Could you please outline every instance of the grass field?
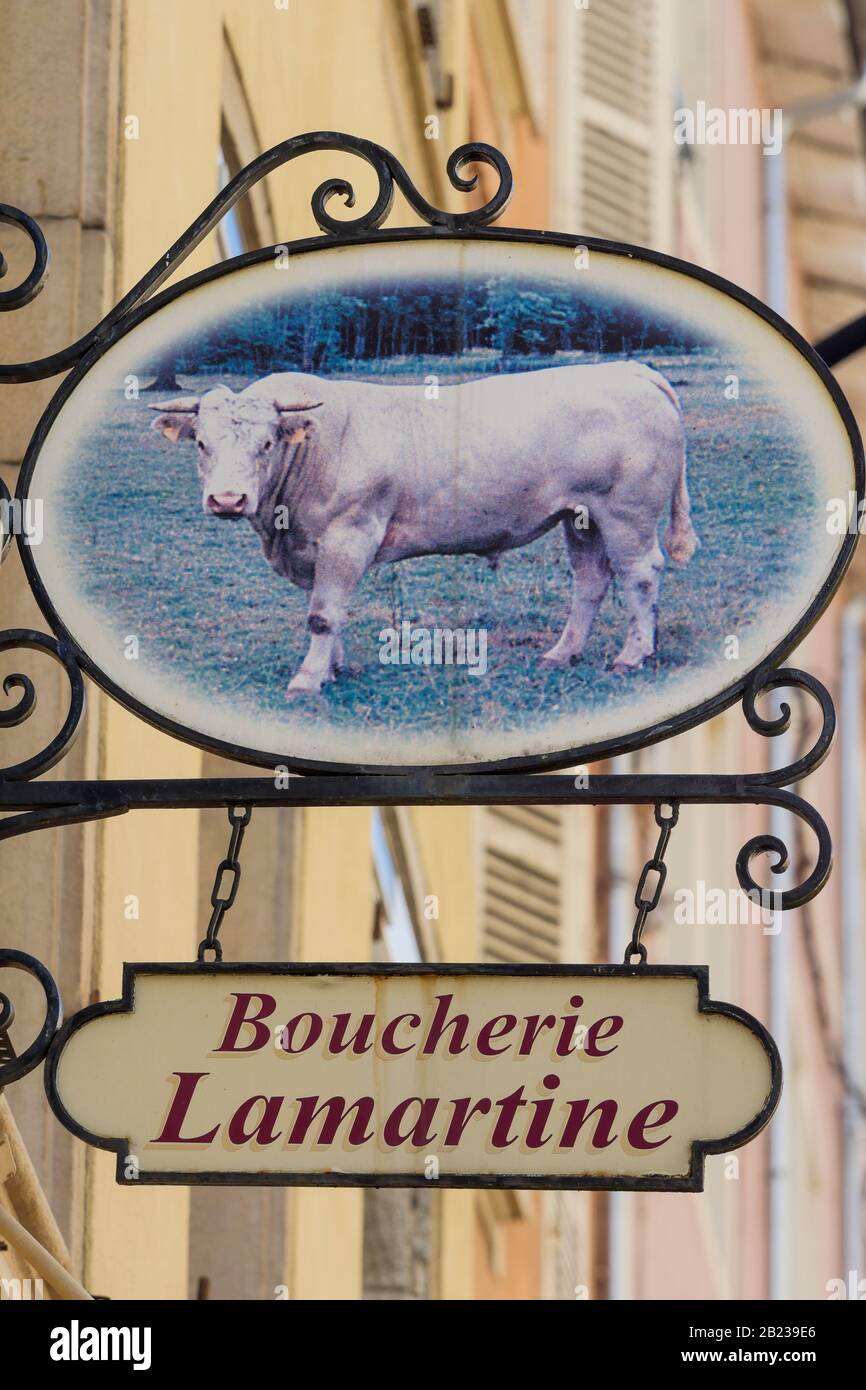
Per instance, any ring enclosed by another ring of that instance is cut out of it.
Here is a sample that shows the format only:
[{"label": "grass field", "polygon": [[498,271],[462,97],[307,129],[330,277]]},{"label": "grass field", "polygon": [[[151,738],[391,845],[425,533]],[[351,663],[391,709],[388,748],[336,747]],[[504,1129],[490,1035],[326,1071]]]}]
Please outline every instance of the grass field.
[{"label": "grass field", "polygon": [[[718,354],[647,355],[676,387],[685,413],[693,521],[702,546],[686,568],[666,567],[660,596],[657,658],[639,673],[619,678],[608,669],[624,639],[625,618],[614,588],[604,602],[582,662],[566,671],[546,671],[537,660],[560,634],[569,604],[570,573],[559,528],[524,549],[505,554],[496,572],[474,557],[426,557],[372,570],[354,597],[344,640],[354,671],[316,695],[293,700],[292,717],[303,711],[320,723],[411,732],[482,727],[517,729],[578,710],[634,701],[720,659],[727,635],[743,638],[767,605],[783,594],[819,519],[813,469],[787,420],[767,399],[764,385]],[[126,633],[137,635],[143,662],[216,702],[286,716],[286,686],[306,651],[306,595],[272,572],[248,523],[227,524],[203,515],[192,445],[170,446],[149,429],[151,394],[129,402],[119,394],[78,454],[65,525],[82,596]],[[379,632],[405,618],[415,625],[487,629],[489,673],[481,679],[460,668],[384,666],[379,662]],[[469,365],[417,360],[390,364],[373,380],[416,379],[434,370],[445,383]],[[250,380],[225,374],[206,378],[182,375],[183,390],[201,391],[221,381],[238,389]],[[740,373],[740,400],[726,400],[723,389],[727,371]],[[533,364],[521,358],[510,367],[525,370]]]}]

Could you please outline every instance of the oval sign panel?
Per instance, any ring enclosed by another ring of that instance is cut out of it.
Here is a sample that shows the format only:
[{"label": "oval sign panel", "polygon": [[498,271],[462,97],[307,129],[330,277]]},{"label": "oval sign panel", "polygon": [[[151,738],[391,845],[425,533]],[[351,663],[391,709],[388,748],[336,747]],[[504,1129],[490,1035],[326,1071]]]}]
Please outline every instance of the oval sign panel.
[{"label": "oval sign panel", "polygon": [[843,397],[810,348],[748,296],[707,274],[643,251],[534,235],[401,233],[258,253],[188,281],[149,304],[65,382],[39,427],[22,473],[22,493],[41,519],[22,546],[30,578],[53,627],[73,643],[86,670],[126,705],[174,733],[246,760],[299,767],[362,768],[549,766],[639,745],[686,727],[731,703],[756,667],[785,655],[815,620],[840,580],[854,544],[863,482],[861,444]]}]

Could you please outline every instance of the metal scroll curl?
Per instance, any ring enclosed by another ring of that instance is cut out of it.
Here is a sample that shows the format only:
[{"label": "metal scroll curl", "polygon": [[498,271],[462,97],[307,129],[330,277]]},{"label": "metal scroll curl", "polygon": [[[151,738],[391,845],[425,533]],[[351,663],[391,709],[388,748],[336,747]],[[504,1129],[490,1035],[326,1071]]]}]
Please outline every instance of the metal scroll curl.
[{"label": "metal scroll curl", "polygon": [[836,726],[836,716],[831,697],[825,686],[809,673],[799,669],[784,667],[776,669],[764,667],[755,672],[744,693],[742,703],[747,722],[754,731],[765,737],[777,737],[787,732],[791,727],[792,713],[790,703],[781,701],[777,716],[769,718],[761,715],[757,708],[757,701],[778,689],[792,689],[806,694],[818,705],[821,716],[821,726],[812,746],[799,755],[793,763],[758,774],[749,774],[750,782],[770,786],[783,787],[798,782],[824,762],[831,748]]},{"label": "metal scroll curl", "polygon": [[764,737],[778,737],[790,730],[792,719],[791,704],[781,700],[777,715],[769,717],[761,714],[757,707],[758,701],[777,689],[790,689],[809,696],[818,706],[821,718],[820,728],[811,745],[791,763],[748,777],[749,786],[762,793],[760,799],[788,810],[811,828],[816,838],[818,852],[813,868],[801,883],[780,891],[760,885],[751,873],[752,862],[761,855],[775,855],[775,862],[770,864],[771,873],[781,875],[789,868],[790,857],[787,846],[778,836],[767,833],[754,836],[741,849],[736,862],[736,873],[741,888],[752,896],[769,897],[773,906],[786,910],[803,905],[819,893],[826,883],[832,868],[832,842],[826,823],[813,806],[787,787],[798,782],[822,764],[830,751],[835,731],[836,717],[831,697],[825,686],[809,673],[796,668],[764,668],[754,674],[743,696],[743,710],[750,728]]},{"label": "metal scroll curl", "polygon": [[[430,225],[451,232],[486,226],[498,217],[510,201],[513,187],[511,168],[501,151],[479,141],[461,146],[451,154],[445,169],[452,187],[462,193],[471,193],[477,187],[477,175],[464,177],[464,170],[473,163],[493,167],[499,178],[497,190],[482,206],[458,214],[436,208],[423,197],[400,162],[389,150],[369,140],[337,132],[314,132],[290,138],[264,152],[233,177],[166,253],[90,332],[60,351],[32,362],[0,365],[0,383],[18,383],[45,379],[71,367],[105,338],[134,309],[154,293],[241,198],[266,175],[303,154],[318,151],[351,152],[366,161],[378,176],[378,193],[370,210],[354,218],[339,220],[331,216],[327,206],[335,196],[342,196],[348,208],[355,205],[354,186],[343,178],[330,178],[316,188],[310,203],[314,217],[322,232],[344,236],[377,230],[391,211],[396,187],[419,216]],[[39,225],[23,211],[0,203],[0,222],[17,226],[29,236],[34,246],[34,266],[22,284],[0,296],[0,311],[20,308],[30,302],[43,286],[51,256]],[[0,276],[5,272],[5,262],[0,256]]]},{"label": "metal scroll curl", "polygon": [[771,908],[785,911],[804,905],[820,892],[828,880],[832,867],[832,844],[829,831],[822,817],[814,807],[796,794],[780,789],[765,799],[789,811],[810,827],[816,838],[818,851],[815,865],[803,881],[796,885],[780,890],[769,888],[758,883],[751,873],[751,862],[760,855],[769,854],[775,855],[775,862],[770,865],[772,874],[782,874],[788,869],[789,853],[786,845],[777,835],[763,834],[752,837],[740,850],[736,863],[737,878],[741,888],[759,901],[766,901]]},{"label": "metal scroll curl", "polygon": [[0,948],[0,969],[9,968],[21,970],[37,979],[45,995],[45,1015],[43,1023],[35,1039],[21,1055],[16,1055],[9,1042],[8,1031],[14,1018],[14,1006],[6,993],[0,993],[0,1092],[6,1086],[24,1077],[44,1060],[61,1019],[61,1002],[56,982],[47,968],[39,961],[25,952],[9,948]]},{"label": "metal scroll curl", "polygon": [[[71,650],[58,639],[30,629],[11,629],[0,632],[0,654],[13,650],[27,649],[45,652],[64,669],[70,688],[69,706],[61,728],[44,748],[18,763],[0,768],[0,781],[29,780],[48,771],[59,762],[70,748],[80,729],[85,707],[85,691],[82,673]],[[36,687],[30,676],[21,672],[11,672],[1,679],[3,694],[8,697],[18,692],[18,699],[10,707],[0,707],[0,729],[14,728],[31,718],[37,703]]]},{"label": "metal scroll curl", "polygon": [[[24,280],[12,288],[0,291],[0,312],[10,311],[26,306],[37,296],[45,284],[50,263],[50,252],[45,238],[37,222],[24,211],[0,202],[0,224],[15,226],[29,238],[34,252],[33,265]],[[4,278],[9,270],[5,256],[0,251],[0,279]]]},{"label": "metal scroll curl", "polygon": [[[452,232],[467,228],[485,226],[497,218],[510,200],[513,183],[510,167],[501,152],[491,146],[477,142],[464,145],[452,152],[445,169],[452,187],[463,193],[471,193],[477,186],[477,174],[465,179],[460,172],[469,165],[480,163],[494,168],[499,176],[499,185],[494,196],[481,207],[461,213],[452,213],[436,208],[423,197],[400,162],[388,151],[367,141],[351,140],[350,144],[329,147],[354,150],[374,167],[379,179],[379,192],[373,207],[366,213],[352,219],[335,219],[327,211],[327,204],[332,197],[341,195],[350,209],[355,203],[355,193],[351,184],[341,179],[329,179],[319,186],[312,196],[311,207],[317,224],[323,232],[344,235],[348,232],[366,232],[379,229],[392,209],[395,184],[415,212],[429,225],[443,227]],[[336,137],[349,142],[351,137]]]}]

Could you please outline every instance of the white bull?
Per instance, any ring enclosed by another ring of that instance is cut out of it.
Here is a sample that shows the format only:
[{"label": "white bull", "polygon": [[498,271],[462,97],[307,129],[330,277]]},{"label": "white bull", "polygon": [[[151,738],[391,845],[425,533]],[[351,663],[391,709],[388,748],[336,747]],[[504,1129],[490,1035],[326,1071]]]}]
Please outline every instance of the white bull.
[{"label": "white bull", "polygon": [[639,362],[555,367],[442,387],[434,400],[419,386],[390,386],[287,373],[268,376],[235,393],[225,386],[160,404],[153,426],[174,443],[187,438],[195,442],[205,511],[220,518],[249,518],[274,569],[309,592],[309,648],[288,692],[316,692],[343,667],[341,635],[353,591],[370,566],[423,555],[475,553],[495,563],[501,552],[528,544],[561,521],[574,581],[571,608],[560,638],[541,660],[552,667],[578,661],[612,577],[620,587],[627,615],[627,633],[613,671],[637,670],[655,650],[658,591],[664,557],[658,539],[659,520],[670,513],[663,544],[672,560],[686,563],[698,544],[690,519],[683,423],[677,396],[663,375]]}]

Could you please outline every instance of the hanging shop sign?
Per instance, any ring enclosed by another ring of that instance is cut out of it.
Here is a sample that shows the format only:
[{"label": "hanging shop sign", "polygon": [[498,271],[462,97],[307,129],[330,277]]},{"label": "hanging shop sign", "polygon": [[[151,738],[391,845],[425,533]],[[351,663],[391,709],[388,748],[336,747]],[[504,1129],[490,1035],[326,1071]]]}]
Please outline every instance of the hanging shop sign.
[{"label": "hanging shop sign", "polygon": [[138,714],[197,744],[262,764],[350,770],[566,765],[600,752],[626,750],[688,726],[734,701],[757,668],[775,663],[799,641],[835,591],[852,552],[863,491],[862,450],[848,408],[828,371],[801,338],[748,295],[711,274],[649,251],[564,237],[479,229],[443,235],[441,228],[342,236],[252,253],[194,276],[127,315],[66,378],[40,425],[23,467],[18,499],[23,517],[39,518],[39,543],[22,527],[22,555],[45,616],[92,677]]},{"label": "hanging shop sign", "polygon": [[705,1156],[736,1148],[756,1135],[774,1112],[782,1082],[778,1051],[761,1024],[738,1008],[710,1000],[707,967],[417,967],[128,964],[122,999],[85,1008],[65,1025],[53,1046],[46,1071],[49,1099],[60,1120],[86,1142],[116,1152],[119,1183],[233,1183],[553,1187],[702,1190]]},{"label": "hanging shop sign", "polygon": [[[12,1001],[0,993],[0,1088],[45,1060],[48,1097],[61,1122],[87,1142],[116,1152],[119,1182],[702,1189],[704,1158],[748,1142],[772,1116],[782,1084],[777,1047],[754,1017],[709,998],[708,967],[649,966],[642,932],[664,886],[667,842],[683,808],[699,803],[783,807],[812,831],[814,855],[757,828],[735,857],[737,883],[754,898],[763,888],[752,862],[803,866],[772,898],[773,911],[803,905],[825,886],[833,854],[827,824],[794,788],[828,755],[836,724],[830,693],[808,672],[779,666],[829,603],[851,558],[864,513],[864,451],[848,405],[825,365],[793,329],[746,293],[710,273],[649,250],[575,236],[489,228],[510,200],[512,175],[503,154],[478,142],[456,149],[446,164],[452,189],[472,193],[479,163],[495,174],[489,200],[458,213],[430,205],[389,150],[349,134],[321,131],[284,140],[242,170],[93,330],[45,359],[0,366],[0,385],[67,374],[30,440],[14,499],[0,486],[0,557],[15,534],[31,589],[53,631],[0,631],[0,655],[27,653],[3,679],[2,727],[24,725],[37,706],[31,662],[55,661],[69,684],[69,706],[49,741],[0,769],[0,838],[140,810],[224,808],[232,825],[197,963],[126,965],[122,999],[84,1009],[57,1031],[60,997],[46,966],[24,953],[0,948],[0,964],[34,976],[46,996],[45,1024],[31,1046],[15,1052]],[[224,965],[218,931],[238,888],[240,844],[253,807],[425,804],[653,805],[659,838],[635,890],[636,918],[622,967]],[[347,219],[330,215],[332,198],[356,199],[345,177],[323,181],[310,202],[322,236],[243,255],[158,291],[258,179],[312,150],[354,156],[377,180],[371,207]],[[168,734],[267,769],[266,775],[83,780],[47,779],[82,727],[86,676]],[[740,700],[749,729],[771,740],[790,728],[792,700],[763,701],[790,688],[818,707],[814,741],[789,764],[721,772],[589,772],[581,765],[676,734]],[[0,292],[0,312],[24,307],[41,289],[50,261],[43,233],[27,212],[0,203],[0,218],[30,237],[35,264],[20,285]],[[422,225],[382,230],[398,189]]]}]

